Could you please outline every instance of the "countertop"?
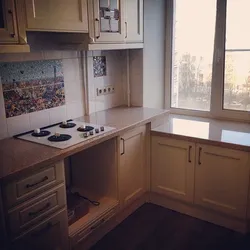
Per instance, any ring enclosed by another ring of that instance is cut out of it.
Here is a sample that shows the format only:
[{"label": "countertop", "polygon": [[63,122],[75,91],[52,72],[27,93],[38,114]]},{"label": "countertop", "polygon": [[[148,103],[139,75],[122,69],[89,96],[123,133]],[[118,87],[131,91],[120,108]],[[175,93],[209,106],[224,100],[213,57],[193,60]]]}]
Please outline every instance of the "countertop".
[{"label": "countertop", "polygon": [[81,117],[76,120],[78,120],[95,124],[113,127],[116,129],[89,140],[65,149],[59,149],[18,139],[11,138],[5,139],[0,141],[0,179],[5,178],[10,178],[21,172],[30,171],[31,169],[48,165],[72,155],[92,146],[117,136],[133,128],[153,121],[158,118],[165,116],[168,111],[159,109],[155,109],[139,107],[134,107],[130,108],[124,107],[120,107],[94,113],[88,116]]},{"label": "countertop", "polygon": [[166,118],[163,125],[152,129],[151,134],[154,135],[165,136],[174,138],[187,140],[200,143],[204,143],[213,145],[246,151],[250,153],[250,124],[246,123],[224,121],[212,119],[200,118],[188,116],[169,114]]}]

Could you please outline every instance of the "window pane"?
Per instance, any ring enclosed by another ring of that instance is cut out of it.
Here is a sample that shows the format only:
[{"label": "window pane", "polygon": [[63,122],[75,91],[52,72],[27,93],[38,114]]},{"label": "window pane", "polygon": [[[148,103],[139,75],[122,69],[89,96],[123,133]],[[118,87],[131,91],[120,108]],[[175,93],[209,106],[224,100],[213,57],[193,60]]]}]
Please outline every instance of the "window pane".
[{"label": "window pane", "polygon": [[225,61],[224,84],[224,109],[247,111],[250,111],[250,51],[248,51],[250,48],[250,34],[248,31],[249,16],[248,14],[250,6],[250,0],[228,0],[227,3],[226,34],[226,44]]},{"label": "window pane", "polygon": [[171,96],[171,107],[199,110],[210,110],[211,86],[212,70],[214,43],[216,13],[216,0],[175,0],[174,26],[173,29],[173,50],[172,73]]},{"label": "window pane", "polygon": [[249,28],[249,17],[250,1],[248,0],[227,0],[227,4],[226,35],[226,48],[229,49],[250,49],[250,33],[248,32]]},{"label": "window pane", "polygon": [[225,55],[225,66],[224,89],[224,109],[241,110],[246,111],[250,110],[250,51],[241,51],[235,52],[227,51]]}]

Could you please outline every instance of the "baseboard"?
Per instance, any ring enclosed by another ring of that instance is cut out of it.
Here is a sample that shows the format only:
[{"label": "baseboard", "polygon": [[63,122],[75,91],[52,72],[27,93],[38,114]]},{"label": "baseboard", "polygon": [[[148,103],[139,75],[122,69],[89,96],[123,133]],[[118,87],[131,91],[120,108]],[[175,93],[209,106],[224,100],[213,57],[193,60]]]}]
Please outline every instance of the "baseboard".
[{"label": "baseboard", "polygon": [[191,205],[167,198],[165,196],[155,193],[150,193],[150,203],[151,203],[170,209],[199,219],[210,222],[214,224],[222,226],[229,229],[243,233],[247,233],[248,230],[247,225],[247,221],[237,219],[229,217],[216,213],[215,212]]}]

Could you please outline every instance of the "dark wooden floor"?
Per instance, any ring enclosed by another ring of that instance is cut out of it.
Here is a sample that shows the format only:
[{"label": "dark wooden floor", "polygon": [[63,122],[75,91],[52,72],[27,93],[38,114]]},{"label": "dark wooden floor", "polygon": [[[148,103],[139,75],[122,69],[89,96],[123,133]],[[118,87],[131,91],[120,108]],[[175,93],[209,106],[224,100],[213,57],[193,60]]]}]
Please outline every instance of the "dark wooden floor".
[{"label": "dark wooden floor", "polygon": [[188,249],[193,250],[197,249],[202,250],[250,250],[250,237],[241,234],[210,223],[199,220],[161,207],[151,204],[145,204],[97,243],[91,250],[184,250]]}]

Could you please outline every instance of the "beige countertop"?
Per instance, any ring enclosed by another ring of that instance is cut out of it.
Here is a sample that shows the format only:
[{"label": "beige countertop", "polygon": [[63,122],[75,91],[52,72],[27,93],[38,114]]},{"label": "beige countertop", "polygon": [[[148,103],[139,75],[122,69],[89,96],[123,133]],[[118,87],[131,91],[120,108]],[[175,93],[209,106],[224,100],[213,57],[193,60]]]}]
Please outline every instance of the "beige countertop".
[{"label": "beige countertop", "polygon": [[242,150],[250,152],[250,124],[246,123],[224,121],[212,119],[199,118],[195,117],[185,116],[179,115],[169,114],[165,120],[164,124],[158,127],[154,128],[151,132],[152,135],[157,135],[170,137],[208,144],[236,149]]},{"label": "beige countertop", "polygon": [[7,177],[11,177],[15,174],[21,171],[24,172],[40,166],[45,166],[67,157],[99,143],[119,135],[128,130],[140,125],[150,122],[167,114],[167,110],[154,109],[138,107],[129,108],[125,107],[120,107],[98,112],[76,119],[95,124],[115,127],[116,129],[89,140],[65,149],[59,149],[34,143],[19,139],[9,138],[0,141],[0,179]]}]

